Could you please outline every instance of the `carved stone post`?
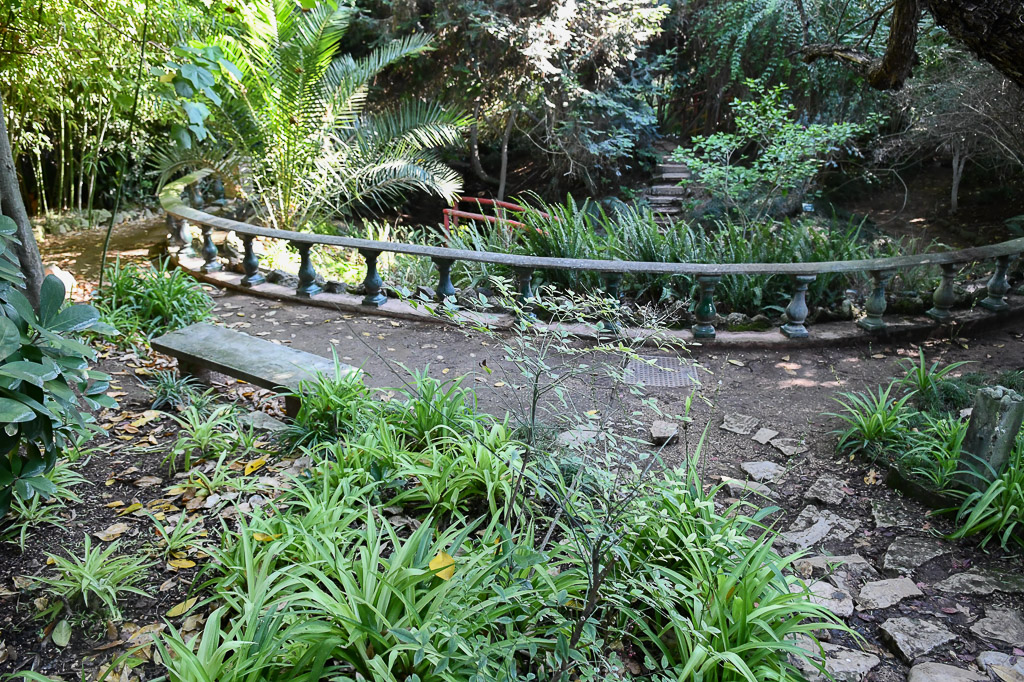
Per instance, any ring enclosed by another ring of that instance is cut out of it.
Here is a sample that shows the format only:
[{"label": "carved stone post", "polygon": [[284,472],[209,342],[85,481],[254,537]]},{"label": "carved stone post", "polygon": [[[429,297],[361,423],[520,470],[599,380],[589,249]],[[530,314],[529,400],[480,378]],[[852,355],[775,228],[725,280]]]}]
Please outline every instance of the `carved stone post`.
[{"label": "carved stone post", "polygon": [[809,284],[816,279],[816,275],[794,275],[793,280],[793,293],[792,298],[785,311],[788,321],[781,329],[782,333],[788,338],[806,338],[810,335],[804,325],[808,312],[808,307],[806,301],[806,294]]},{"label": "carved stone post", "polygon": [[1013,390],[1000,386],[981,388],[976,395],[967,431],[962,444],[961,469],[955,478],[961,488],[972,490],[985,489],[995,476],[1001,474],[1008,461],[1018,433],[1024,420],[1024,398]]},{"label": "carved stone post", "polygon": [[886,295],[886,288],[893,275],[893,270],[880,270],[870,272],[875,286],[867,299],[865,307],[867,315],[856,322],[859,327],[870,332],[879,332],[885,330],[886,324],[882,318],[887,306]]},{"label": "carved stone post", "polygon": [[695,339],[713,339],[717,336],[714,324],[717,314],[713,296],[715,287],[721,280],[721,275],[698,275],[697,279],[700,290],[700,297],[695,308],[695,315],[697,323],[691,329]]},{"label": "carved stone post", "polygon": [[620,331],[620,326],[616,318],[618,309],[621,305],[620,299],[621,295],[620,291],[623,274],[616,272],[605,272],[602,276],[607,296],[614,301],[615,312],[611,312],[608,318],[602,321],[600,326],[602,330],[615,334]]},{"label": "carved stone post", "polygon": [[993,274],[987,285],[988,297],[981,301],[979,305],[993,312],[999,312],[1005,310],[1009,307],[1005,300],[1005,296],[1010,288],[1006,275],[1010,259],[1009,255],[997,256],[997,262],[996,269]]},{"label": "carved stone post", "polygon": [[207,273],[214,272],[222,270],[222,265],[218,259],[218,250],[213,240],[212,233],[212,227],[204,225],[202,229],[203,239],[202,255],[204,259],[204,265],[200,268],[202,272]]},{"label": "carved stone post", "polygon": [[532,286],[533,269],[528,267],[515,267],[514,269],[518,285],[518,294],[516,298],[517,303],[524,309],[524,315],[532,318],[533,314],[528,309],[530,300],[534,297]]},{"label": "carved stone post", "polygon": [[244,256],[242,262],[245,275],[241,281],[241,285],[247,287],[252,287],[264,283],[265,279],[259,270],[259,259],[254,250],[254,237],[250,235],[242,235],[244,247]]},{"label": "carved stone post", "polygon": [[933,307],[926,312],[928,316],[942,323],[948,322],[952,317],[951,308],[955,302],[954,281],[957,265],[952,263],[942,264],[942,280],[933,295]]},{"label": "carved stone post", "polygon": [[436,257],[433,257],[432,260],[437,268],[439,276],[438,286],[436,293],[436,300],[441,301],[455,297],[456,291],[452,283],[450,273],[454,260]]},{"label": "carved stone post", "polygon": [[387,301],[387,297],[382,293],[383,282],[377,270],[377,262],[380,252],[375,250],[365,249],[359,249],[359,253],[363,256],[366,262],[367,269],[364,281],[365,296],[362,301],[363,305],[378,307],[384,305]]},{"label": "carved stone post", "polygon": [[300,265],[298,271],[298,286],[295,294],[301,297],[310,297],[321,292],[321,287],[316,284],[316,273],[311,263],[310,256],[310,251],[312,244],[306,243],[295,243],[300,255]]}]

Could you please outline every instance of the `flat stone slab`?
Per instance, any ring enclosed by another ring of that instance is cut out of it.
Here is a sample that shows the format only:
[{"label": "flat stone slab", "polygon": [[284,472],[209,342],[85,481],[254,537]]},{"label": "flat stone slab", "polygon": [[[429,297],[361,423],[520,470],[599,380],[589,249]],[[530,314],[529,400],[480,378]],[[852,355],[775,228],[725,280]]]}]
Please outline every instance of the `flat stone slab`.
[{"label": "flat stone slab", "polygon": [[656,445],[660,446],[672,444],[678,440],[678,424],[666,421],[655,420],[650,427],[649,432],[651,441]]},{"label": "flat stone slab", "polygon": [[909,664],[913,664],[916,659],[937,649],[947,643],[956,639],[955,635],[946,628],[926,620],[899,617],[886,620],[880,628],[883,638],[887,640],[895,652],[905,661]]},{"label": "flat stone slab", "polygon": [[827,510],[818,510],[814,505],[808,505],[800,513],[788,531],[781,533],[775,542],[799,549],[806,549],[826,540],[839,542],[849,537],[859,526],[858,522],[841,517]]},{"label": "flat stone slab", "polygon": [[805,500],[812,502],[818,502],[830,506],[836,506],[842,503],[847,495],[842,489],[846,484],[846,482],[830,476],[823,476],[815,481],[808,489],[804,495]]},{"label": "flat stone slab", "polygon": [[840,618],[848,618],[854,614],[854,604],[851,595],[826,580],[817,580],[803,584],[796,582],[790,584],[790,593],[803,593],[805,586],[809,596],[809,601],[826,608]]},{"label": "flat stone slab", "polygon": [[971,631],[981,638],[990,642],[1003,644],[1008,647],[1024,648],[1024,622],[1019,611],[994,607],[986,607],[985,611],[986,617],[981,619],[971,626]]},{"label": "flat stone slab", "polygon": [[977,658],[977,664],[987,671],[991,670],[996,674],[1003,674],[1002,679],[1012,679],[1012,673],[1019,675],[1021,680],[1024,680],[1024,657],[1018,656],[1012,656],[1005,653],[994,651],[987,651],[979,654]]},{"label": "flat stone slab", "polygon": [[861,589],[857,601],[857,609],[861,611],[888,608],[897,604],[905,599],[912,597],[924,596],[913,581],[907,578],[896,578],[866,583]]},{"label": "flat stone slab", "polygon": [[[827,682],[831,679],[837,682],[863,682],[868,673],[880,663],[878,656],[862,651],[856,650],[825,642],[820,643],[821,649],[808,638],[801,638],[797,643],[803,648],[811,652],[814,659],[821,662],[831,678],[823,674],[816,668],[805,661],[797,659],[791,660],[809,682]],[[824,652],[824,661],[819,655]]]},{"label": "flat stone slab", "polygon": [[927,562],[944,554],[948,551],[937,538],[904,535],[896,538],[887,550],[883,558],[882,568],[889,574],[911,575],[916,569]]},{"label": "flat stone slab", "polygon": [[952,575],[940,582],[935,584],[935,588],[943,592],[953,594],[988,595],[997,591],[1009,594],[1019,594],[1024,593],[1024,574],[1009,574],[990,571],[977,570]]},{"label": "flat stone slab", "polygon": [[255,430],[276,433],[287,429],[288,427],[284,422],[261,411],[253,411],[238,417],[237,422],[240,426],[248,426]]},{"label": "flat stone slab", "polygon": [[[180,365],[210,370],[238,378],[267,389],[284,388],[297,391],[301,382],[315,380],[319,372],[333,377],[336,363],[331,359],[278,344],[237,331],[200,322],[151,340],[153,350],[178,358]],[[345,375],[361,371],[354,367],[339,363],[340,371]]]},{"label": "flat stone slab", "polygon": [[755,462],[745,462],[741,464],[741,469],[753,480],[759,482],[773,482],[779,479],[785,472],[785,468],[771,461],[757,461]]},{"label": "flat stone slab", "polygon": [[904,507],[902,503],[885,500],[872,500],[871,503],[873,517],[877,528],[884,528],[903,527],[912,528],[916,527],[919,523],[911,513]]},{"label": "flat stone slab", "polygon": [[829,572],[843,570],[875,578],[879,577],[871,563],[858,553],[850,555],[817,555],[805,557],[797,560],[794,564],[794,568],[807,578],[817,572]]},{"label": "flat stone slab", "polygon": [[780,434],[778,432],[768,428],[762,427],[752,436],[752,439],[760,444],[764,445]]},{"label": "flat stone slab", "polygon": [[809,448],[800,440],[792,439],[777,438],[770,441],[771,445],[788,457],[799,455],[807,452]]},{"label": "flat stone slab", "polygon": [[972,671],[939,663],[929,662],[913,666],[908,674],[907,682],[988,682],[989,678]]},{"label": "flat stone slab", "polygon": [[721,424],[720,428],[727,431],[741,435],[750,435],[759,422],[757,418],[752,416],[734,413],[724,415],[723,423]]},{"label": "flat stone slab", "polygon": [[741,498],[748,493],[752,492],[765,497],[774,497],[773,491],[764,484],[753,481],[745,481],[724,476],[720,478],[732,497]]}]

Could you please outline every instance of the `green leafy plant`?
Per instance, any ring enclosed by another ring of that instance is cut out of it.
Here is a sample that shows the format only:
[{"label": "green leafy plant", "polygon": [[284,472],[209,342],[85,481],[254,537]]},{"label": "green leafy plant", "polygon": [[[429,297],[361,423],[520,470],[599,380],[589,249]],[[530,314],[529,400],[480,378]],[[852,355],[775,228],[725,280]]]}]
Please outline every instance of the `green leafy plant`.
[{"label": "green leafy plant", "polygon": [[200,284],[185,271],[169,267],[168,261],[162,261],[155,266],[139,266],[133,263],[123,263],[119,260],[106,269],[105,286],[96,293],[95,302],[105,321],[117,327],[127,343],[134,343],[208,319],[214,307],[213,301]]},{"label": "green leafy plant", "polygon": [[318,372],[314,379],[300,382],[299,389],[290,395],[301,399],[301,405],[293,422],[281,435],[283,441],[291,450],[302,446],[313,447],[321,443],[329,442],[359,431],[362,426],[373,421],[380,405],[374,401],[362,378],[361,372],[350,372],[344,369],[335,354],[335,369],[333,373]]},{"label": "green leafy plant", "polygon": [[951,363],[940,369],[938,360],[929,366],[926,361],[923,348],[919,348],[918,362],[902,361],[901,365],[905,370],[905,376],[898,382],[914,392],[914,402],[924,410],[931,411],[959,409],[964,406],[964,401],[972,398],[969,392],[950,380],[950,374],[971,362],[963,361]]},{"label": "green leafy plant", "polygon": [[136,586],[145,576],[145,570],[152,565],[139,558],[117,554],[119,542],[115,541],[104,547],[93,547],[89,536],[85,534],[82,555],[78,556],[69,552],[67,556],[47,553],[47,557],[53,560],[54,576],[34,578],[49,594],[58,599],[73,613],[83,608],[96,614],[120,621],[121,615],[118,601],[130,594],[148,598],[148,593]]},{"label": "green leafy plant", "polygon": [[180,167],[213,166],[236,191],[252,195],[254,205],[265,223],[280,229],[305,229],[321,224],[330,213],[348,213],[363,207],[377,208],[402,199],[410,191],[430,192],[450,202],[462,190],[459,176],[442,162],[436,150],[458,143],[465,119],[433,102],[409,98],[393,109],[370,112],[366,106],[368,89],[376,77],[389,66],[430,50],[431,36],[421,32],[375,46],[361,59],[338,51],[356,13],[353,8],[331,1],[309,2],[304,7],[288,0],[262,0],[244,5],[241,12],[242,36],[224,36],[214,45],[179,50],[181,59],[164,65],[173,79],[188,81],[184,90],[175,87],[176,97],[190,121],[191,134],[182,128],[177,137],[180,146],[192,148],[191,135],[206,138],[205,120],[209,114],[212,134],[228,147],[235,164],[225,164],[224,148],[171,151],[161,163],[166,174]]},{"label": "green leafy plant", "polygon": [[869,391],[863,392],[843,393],[840,397],[835,399],[843,409],[842,413],[828,413],[832,416],[836,416],[850,426],[844,430],[836,432],[839,437],[837,450],[851,454],[864,453],[871,457],[879,456],[886,448],[905,438],[909,411],[906,405],[911,395],[895,398],[896,381],[885,388],[878,387],[877,395]]},{"label": "green leafy plant", "polygon": [[198,392],[199,383],[195,378],[187,376],[180,376],[175,370],[158,370],[153,374],[152,379],[144,382],[144,386],[154,398],[150,409],[158,409],[164,407],[169,407],[175,409],[182,409],[190,404],[194,395]]},{"label": "green leafy plant", "polygon": [[962,445],[967,432],[968,422],[957,418],[935,418],[926,414],[924,424],[915,432],[907,433],[908,443],[911,447],[900,458],[900,463],[909,469],[912,474],[923,478],[937,490],[944,491],[951,488],[960,463]]},{"label": "green leafy plant", "polygon": [[82,502],[74,488],[88,481],[70,465],[68,460],[60,460],[55,464],[54,468],[42,476],[48,481],[52,491],[47,498],[37,494],[28,499],[14,497],[10,511],[10,515],[5,526],[0,532],[0,538],[18,545],[20,550],[24,552],[29,533],[33,530],[43,525],[62,526],[66,521],[62,513],[68,502]]},{"label": "green leafy plant", "polygon": [[956,539],[978,536],[983,548],[996,539],[1004,550],[1014,545],[1020,547],[1024,546],[1024,472],[1024,435],[1019,433],[1009,461],[1004,472],[991,472],[995,479],[984,489],[967,494],[956,514],[957,529],[950,537]]},{"label": "green leafy plant", "polygon": [[105,394],[109,387],[109,375],[89,369],[89,361],[95,359],[95,351],[71,336],[89,329],[106,333],[112,331],[100,322],[97,310],[89,305],[65,305],[65,286],[53,275],[46,277],[42,283],[39,310],[33,309],[28,300],[16,287],[23,279],[9,249],[16,231],[14,220],[0,215],[0,422],[5,426],[0,432],[0,518],[7,511],[15,495],[25,503],[38,493],[48,497],[56,491],[45,474],[53,469],[62,450],[75,441],[75,435],[85,431],[92,418],[85,410],[116,407],[116,402]]},{"label": "green leafy plant", "polygon": [[191,548],[201,539],[203,519],[200,514],[190,518],[183,513],[174,520],[164,523],[151,514],[149,516],[153,522],[158,539],[157,549],[161,557],[167,559],[178,552],[182,552]]},{"label": "green leafy plant", "polygon": [[[179,416],[171,415],[180,428],[177,440],[164,458],[164,463],[168,466],[169,472],[192,470],[194,460],[206,459],[217,456],[236,442],[230,430],[238,425],[235,421],[235,407],[231,405],[221,405],[208,414],[203,413],[193,404],[186,408]],[[183,459],[179,469],[179,458]]]}]

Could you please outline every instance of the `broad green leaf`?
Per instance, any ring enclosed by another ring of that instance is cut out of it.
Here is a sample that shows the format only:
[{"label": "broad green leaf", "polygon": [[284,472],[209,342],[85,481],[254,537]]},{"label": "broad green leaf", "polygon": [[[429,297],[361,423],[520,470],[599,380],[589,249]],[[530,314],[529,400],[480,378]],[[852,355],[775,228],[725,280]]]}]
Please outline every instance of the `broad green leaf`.
[{"label": "broad green leaf", "polygon": [[36,414],[32,409],[21,403],[7,398],[0,398],[0,423],[18,423],[30,421],[35,418]]},{"label": "broad green leaf", "polygon": [[41,324],[49,326],[54,317],[59,313],[66,296],[66,291],[63,283],[55,276],[51,274],[46,277],[41,285],[40,294],[39,317]]},{"label": "broad green leaf", "polygon": [[7,301],[14,309],[19,317],[24,321],[30,324],[35,324],[37,320],[34,309],[31,304],[21,291],[14,289],[7,290]]},{"label": "broad green leaf", "polygon": [[89,328],[99,320],[99,314],[97,310],[90,305],[84,304],[77,304],[64,309],[57,315],[52,324],[47,326],[51,331],[58,332],[71,332],[80,331]]},{"label": "broad green leaf", "polygon": [[14,235],[17,231],[17,225],[13,219],[5,215],[0,215],[0,235]]},{"label": "broad green leaf", "polygon": [[42,388],[44,382],[57,377],[57,372],[39,363],[22,360],[9,363],[0,366],[0,376],[3,376],[24,381]]},{"label": "broad green leaf", "polygon": [[21,338],[20,333],[17,327],[11,320],[4,316],[0,316],[0,360],[4,359],[21,349]]}]

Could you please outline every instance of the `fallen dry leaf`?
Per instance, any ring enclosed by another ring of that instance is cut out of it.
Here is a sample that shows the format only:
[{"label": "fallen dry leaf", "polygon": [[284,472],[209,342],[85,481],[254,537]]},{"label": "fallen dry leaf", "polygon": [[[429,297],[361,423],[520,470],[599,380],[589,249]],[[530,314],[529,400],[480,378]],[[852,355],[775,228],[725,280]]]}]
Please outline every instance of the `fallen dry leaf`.
[{"label": "fallen dry leaf", "polygon": [[266,459],[260,458],[259,459],[253,460],[245,464],[244,471],[244,475],[249,475],[263,467],[266,463]]},{"label": "fallen dry leaf", "polygon": [[440,551],[429,563],[429,568],[440,578],[444,580],[449,580],[454,576],[455,570],[455,565],[453,557],[444,551]]},{"label": "fallen dry leaf", "polygon": [[110,542],[118,538],[123,534],[128,531],[129,527],[126,523],[114,523],[105,530],[94,532],[93,535],[101,540],[105,542]]},{"label": "fallen dry leaf", "polygon": [[191,609],[195,605],[198,600],[198,597],[193,597],[182,602],[171,608],[166,615],[170,618],[175,618],[183,615]]}]

